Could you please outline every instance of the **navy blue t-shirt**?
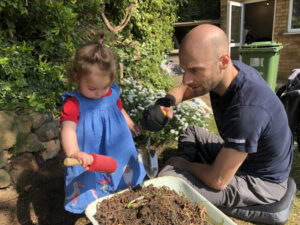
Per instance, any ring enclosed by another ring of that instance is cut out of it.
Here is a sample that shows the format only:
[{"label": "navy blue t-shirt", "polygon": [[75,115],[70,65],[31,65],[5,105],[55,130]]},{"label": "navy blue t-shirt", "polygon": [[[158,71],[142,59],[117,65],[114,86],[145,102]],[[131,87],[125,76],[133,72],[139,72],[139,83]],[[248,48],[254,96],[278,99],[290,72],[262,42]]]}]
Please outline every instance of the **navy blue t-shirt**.
[{"label": "navy blue t-shirt", "polygon": [[222,97],[212,91],[210,94],[212,107],[219,132],[224,141],[224,147],[234,149],[238,151],[248,153],[247,158],[241,166],[239,170],[244,171],[248,174],[254,176],[277,183],[285,181],[288,177],[290,172],[293,159],[293,151],[292,147],[293,141],[293,137],[289,127],[286,112],[280,100],[257,71],[253,68],[239,61],[233,61],[233,65],[240,71]]}]

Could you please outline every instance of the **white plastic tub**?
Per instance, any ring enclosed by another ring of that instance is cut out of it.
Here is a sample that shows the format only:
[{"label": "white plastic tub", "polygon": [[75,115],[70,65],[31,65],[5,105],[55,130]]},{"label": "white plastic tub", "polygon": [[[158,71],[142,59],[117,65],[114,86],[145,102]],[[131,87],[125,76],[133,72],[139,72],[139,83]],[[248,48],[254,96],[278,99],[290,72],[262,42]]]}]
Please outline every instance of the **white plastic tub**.
[{"label": "white plastic tub", "polygon": [[[171,190],[175,190],[178,194],[186,196],[190,200],[194,203],[200,203],[205,206],[207,211],[208,219],[212,224],[219,225],[237,225],[233,221],[216,207],[200,194],[196,191],[188,184],[181,179],[176,177],[168,176],[160,177],[145,181],[144,184],[146,186],[152,184],[156,187],[160,187],[165,186]],[[115,195],[120,194],[125,191],[129,191],[127,189],[112,195],[106,196],[98,199],[90,203],[87,207],[85,211],[86,215],[93,225],[99,225],[97,221],[94,218],[97,208],[97,204],[105,199],[109,199]]]}]

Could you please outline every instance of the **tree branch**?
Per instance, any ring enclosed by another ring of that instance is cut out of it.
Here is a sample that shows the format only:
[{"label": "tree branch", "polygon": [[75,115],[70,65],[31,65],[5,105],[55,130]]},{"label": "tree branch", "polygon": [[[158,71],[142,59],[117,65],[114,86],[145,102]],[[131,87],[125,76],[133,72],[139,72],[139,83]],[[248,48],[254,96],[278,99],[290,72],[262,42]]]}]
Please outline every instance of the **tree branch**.
[{"label": "tree branch", "polygon": [[135,4],[131,2],[129,7],[127,7],[125,15],[120,25],[113,27],[110,22],[107,18],[105,14],[105,6],[106,5],[102,4],[101,9],[101,16],[105,24],[109,30],[116,34],[125,27],[128,23],[131,17],[133,10]]}]

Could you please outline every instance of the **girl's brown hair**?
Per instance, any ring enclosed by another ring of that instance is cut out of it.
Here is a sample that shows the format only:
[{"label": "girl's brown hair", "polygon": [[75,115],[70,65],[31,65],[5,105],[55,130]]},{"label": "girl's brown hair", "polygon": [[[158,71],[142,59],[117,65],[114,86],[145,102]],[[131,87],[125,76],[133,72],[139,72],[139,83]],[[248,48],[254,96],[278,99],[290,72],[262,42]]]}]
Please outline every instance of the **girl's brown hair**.
[{"label": "girl's brown hair", "polygon": [[73,75],[74,71],[79,77],[83,75],[87,74],[90,72],[89,67],[90,69],[90,65],[97,65],[101,71],[105,71],[108,72],[112,82],[116,79],[116,58],[114,54],[111,49],[102,44],[103,37],[103,33],[100,37],[99,41],[94,43],[89,43],[82,46],[76,51],[75,57],[72,70],[71,70]]}]

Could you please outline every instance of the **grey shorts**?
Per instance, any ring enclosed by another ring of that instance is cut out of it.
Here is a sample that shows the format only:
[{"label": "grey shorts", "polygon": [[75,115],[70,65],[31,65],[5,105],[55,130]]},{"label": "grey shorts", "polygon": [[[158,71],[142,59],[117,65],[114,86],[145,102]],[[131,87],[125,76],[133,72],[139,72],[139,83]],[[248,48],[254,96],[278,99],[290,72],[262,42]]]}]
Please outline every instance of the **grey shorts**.
[{"label": "grey shorts", "polygon": [[[273,203],[271,202],[279,201],[285,193],[287,188],[287,181],[280,183],[275,183],[263,180],[259,178],[240,173],[236,174],[224,190],[217,190],[210,188],[204,184],[194,176],[186,171],[172,167],[174,166],[167,165],[159,172],[158,176],[175,176],[183,179],[212,203],[217,206],[230,207],[240,207],[252,205]],[[223,141],[219,136],[212,134],[206,130],[196,126],[189,126],[186,130],[179,138],[179,142],[178,147],[180,152],[180,156],[192,162],[199,162],[211,164],[222,147]]]}]

